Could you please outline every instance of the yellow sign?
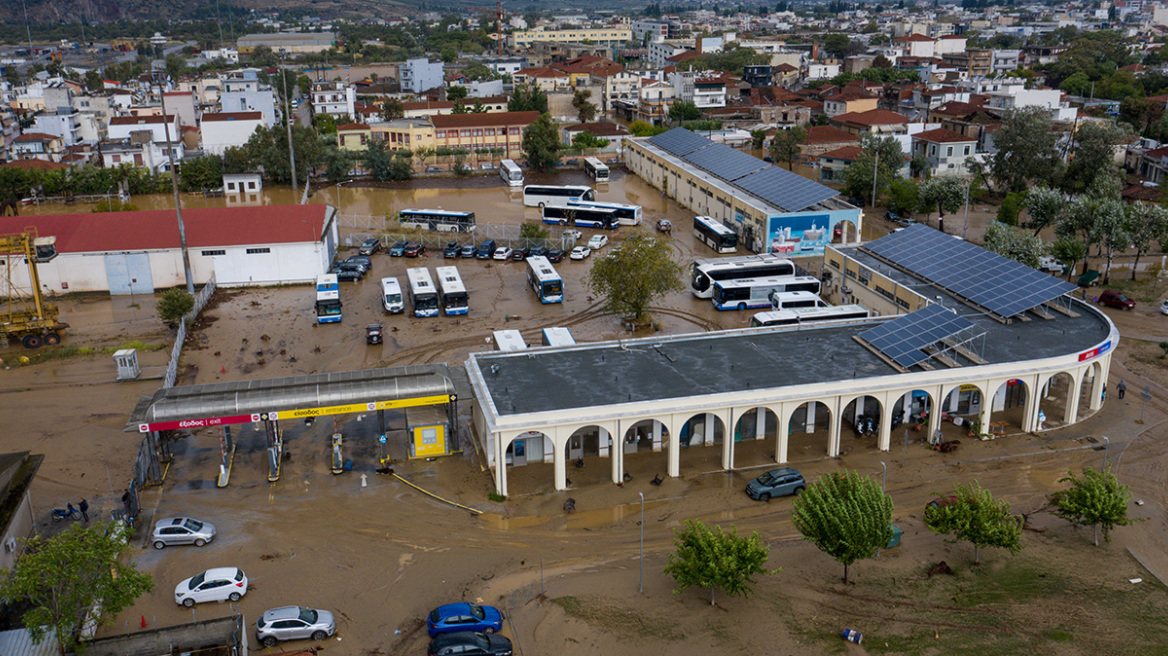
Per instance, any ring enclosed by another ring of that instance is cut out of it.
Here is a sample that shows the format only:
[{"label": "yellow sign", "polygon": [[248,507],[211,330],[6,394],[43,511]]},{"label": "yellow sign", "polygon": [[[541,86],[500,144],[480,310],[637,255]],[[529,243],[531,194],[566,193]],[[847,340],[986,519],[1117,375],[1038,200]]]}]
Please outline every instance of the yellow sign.
[{"label": "yellow sign", "polygon": [[267,413],[267,419],[272,420],[314,417],[341,414],[356,413],[401,408],[444,404],[455,400],[451,394],[394,400],[313,408],[297,409]]},{"label": "yellow sign", "polygon": [[445,425],[440,425],[413,427],[413,458],[422,458],[449,455],[446,440]]}]

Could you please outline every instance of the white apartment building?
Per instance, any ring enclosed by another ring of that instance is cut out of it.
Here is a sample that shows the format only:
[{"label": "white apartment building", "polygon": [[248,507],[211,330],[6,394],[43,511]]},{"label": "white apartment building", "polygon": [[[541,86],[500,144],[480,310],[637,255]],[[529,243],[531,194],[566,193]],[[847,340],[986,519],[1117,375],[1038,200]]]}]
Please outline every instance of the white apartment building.
[{"label": "white apartment building", "polygon": [[251,136],[261,125],[265,125],[262,113],[258,111],[203,114],[200,130],[203,150],[209,154],[222,155],[227,148],[241,146],[247,143]]},{"label": "white apartment building", "polygon": [[311,93],[311,100],[313,115],[326,114],[333,116],[342,116],[355,117],[355,89],[340,82],[322,82],[314,84]]},{"label": "white apartment building", "polygon": [[406,61],[400,68],[400,80],[401,90],[419,94],[430,89],[439,88],[444,85],[444,64],[440,62],[432,62],[425,58],[417,58]]}]

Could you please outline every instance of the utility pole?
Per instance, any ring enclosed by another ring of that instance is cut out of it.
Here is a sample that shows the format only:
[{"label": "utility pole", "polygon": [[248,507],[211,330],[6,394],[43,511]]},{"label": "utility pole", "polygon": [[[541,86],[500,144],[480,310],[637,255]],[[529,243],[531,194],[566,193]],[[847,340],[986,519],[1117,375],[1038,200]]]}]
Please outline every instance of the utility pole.
[{"label": "utility pole", "polygon": [[963,232],[962,236],[963,240],[967,240],[968,218],[970,191],[972,180],[972,175],[967,178],[967,182],[965,190],[965,208],[963,226]]},{"label": "utility pole", "polygon": [[872,197],[872,204],[873,210],[875,212],[876,204],[878,172],[879,156],[879,150],[876,150],[874,163]]},{"label": "utility pole", "polygon": [[289,97],[286,77],[286,71],[282,65],[280,69],[282,79],[285,104],[285,113],[290,160],[291,178],[293,193],[293,198],[295,198],[297,190],[297,181],[292,130],[292,116],[290,112]]},{"label": "utility pole", "polygon": [[160,78],[159,85],[160,100],[163,117],[164,133],[167,144],[167,151],[170,164],[169,168],[175,204],[176,217],[178,226],[187,292],[193,296],[195,292],[193,281],[190,259],[181,207],[179,192],[179,184],[176,169],[173,144],[171,141],[168,118],[165,105],[165,88]]},{"label": "utility pole", "polygon": [[31,37],[31,31],[27,9],[26,0],[22,0],[22,5],[24,12],[26,23],[26,30],[30,52],[29,55],[31,58],[33,45]]}]

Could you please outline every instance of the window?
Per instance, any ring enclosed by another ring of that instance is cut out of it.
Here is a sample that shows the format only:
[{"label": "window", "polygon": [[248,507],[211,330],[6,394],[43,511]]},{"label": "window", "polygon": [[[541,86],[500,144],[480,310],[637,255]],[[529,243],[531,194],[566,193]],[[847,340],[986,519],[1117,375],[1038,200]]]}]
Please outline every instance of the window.
[{"label": "window", "polygon": [[494,128],[489,128],[484,131],[485,136],[494,136],[495,132]]},{"label": "window", "polygon": [[463,137],[470,137],[471,135],[471,130],[467,129],[460,131],[460,136]]},{"label": "window", "polygon": [[483,136],[483,131],[480,129],[475,129],[473,133],[475,137],[479,137]]},{"label": "window", "polygon": [[220,256],[225,255],[225,250],[204,250],[200,252],[202,256]]},{"label": "window", "polygon": [[936,156],[937,153],[935,145],[930,145],[929,148],[929,155],[932,156]]},{"label": "window", "polygon": [[270,253],[270,248],[264,247],[262,248],[249,248],[246,250],[247,254],[266,254]]},{"label": "window", "polygon": [[509,134],[514,135],[519,135],[520,133],[520,128],[516,127],[511,127],[509,133]]},{"label": "window", "polygon": [[255,190],[256,188],[256,183],[253,181],[249,181],[248,184],[248,189],[251,190]]},{"label": "window", "polygon": [[443,131],[436,131],[436,138],[443,139],[447,138],[446,137],[446,133],[443,129]]},{"label": "window", "polygon": [[953,146],[948,146],[947,149],[946,156],[950,158],[953,154]]},{"label": "window", "polygon": [[964,155],[966,155],[966,156],[970,155],[970,146],[966,145],[965,147],[964,145]]}]

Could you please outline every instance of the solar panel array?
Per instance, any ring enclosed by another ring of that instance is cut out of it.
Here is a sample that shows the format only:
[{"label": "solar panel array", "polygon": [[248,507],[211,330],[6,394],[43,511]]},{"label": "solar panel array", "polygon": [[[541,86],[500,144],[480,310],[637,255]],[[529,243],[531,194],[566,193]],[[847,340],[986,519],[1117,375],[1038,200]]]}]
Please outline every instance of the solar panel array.
[{"label": "solar panel array", "polygon": [[1015,316],[1076,289],[1075,285],[1038,271],[1030,267],[925,226],[918,224],[865,245],[862,249],[887,260],[1001,317]]},{"label": "solar panel array", "polygon": [[934,304],[914,312],[897,318],[860,333],[859,337],[906,369],[931,357],[921,349],[926,346],[938,342],[974,326],[973,323],[939,304]]},{"label": "solar panel array", "polygon": [[650,138],[649,143],[686,161],[694,166],[762,199],[786,212],[795,212],[807,209],[820,202],[839,195],[837,191],[794,173],[766,163],[754,157],[725,145],[716,143],[685,128],[676,128]]}]

